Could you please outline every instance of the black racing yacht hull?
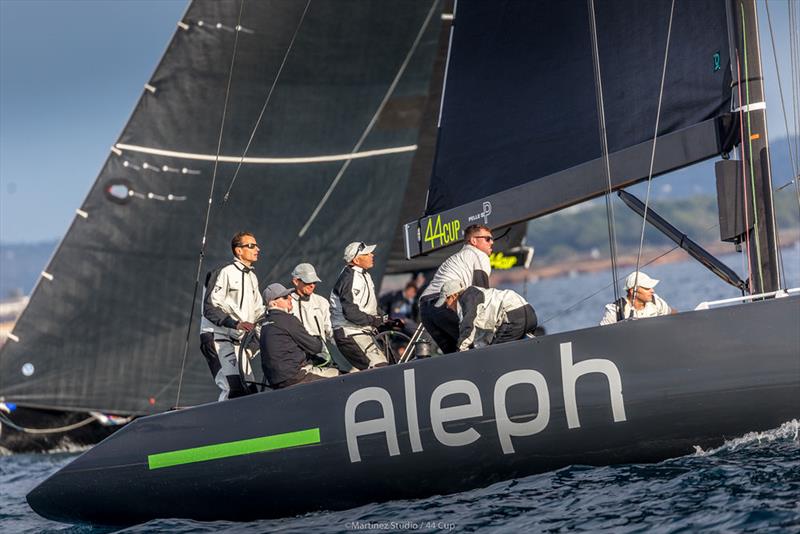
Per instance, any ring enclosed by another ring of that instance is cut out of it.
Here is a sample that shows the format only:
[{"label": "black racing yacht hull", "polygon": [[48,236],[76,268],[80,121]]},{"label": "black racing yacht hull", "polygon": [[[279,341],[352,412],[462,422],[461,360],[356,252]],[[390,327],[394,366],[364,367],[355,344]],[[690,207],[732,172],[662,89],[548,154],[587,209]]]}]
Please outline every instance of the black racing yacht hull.
[{"label": "black racing yacht hull", "polygon": [[224,402],[138,419],[51,476],[26,497],[38,514],[57,521],[102,524],[129,524],[166,517],[241,521],[294,515],[316,510],[349,508],[372,502],[452,493],[575,464],[598,465],[658,461],[722,444],[725,439],[775,427],[800,415],[800,296],[784,298],[568,332],[375,370]]}]

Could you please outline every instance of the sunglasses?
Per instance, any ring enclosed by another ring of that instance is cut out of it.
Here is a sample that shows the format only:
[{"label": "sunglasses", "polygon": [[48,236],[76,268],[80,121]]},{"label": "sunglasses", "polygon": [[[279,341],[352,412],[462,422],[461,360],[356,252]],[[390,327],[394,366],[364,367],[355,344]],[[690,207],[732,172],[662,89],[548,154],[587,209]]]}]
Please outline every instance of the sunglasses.
[{"label": "sunglasses", "polygon": [[490,243],[493,242],[494,242],[494,238],[491,236],[472,236],[476,239],[482,239]]},{"label": "sunglasses", "polygon": [[243,248],[252,249],[259,248],[258,244],[256,243],[249,243],[247,244],[241,244],[237,245],[237,248]]}]

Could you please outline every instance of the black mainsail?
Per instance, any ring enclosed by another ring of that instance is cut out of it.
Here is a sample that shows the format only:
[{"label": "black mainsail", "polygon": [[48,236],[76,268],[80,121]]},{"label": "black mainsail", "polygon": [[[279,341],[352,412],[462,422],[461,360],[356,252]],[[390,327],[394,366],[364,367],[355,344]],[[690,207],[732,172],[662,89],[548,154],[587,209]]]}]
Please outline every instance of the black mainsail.
[{"label": "black mainsail", "polygon": [[[376,278],[385,267],[409,181],[439,42],[441,5],[437,2],[329,1],[272,0],[253,2],[199,0],[191,4],[124,129],[14,329],[13,336],[0,352],[0,397],[20,406],[133,414],[160,412],[175,404],[205,214],[215,162],[219,156],[203,271],[228,261],[230,235],[245,228],[255,233],[263,247],[257,272],[262,282],[286,279],[293,266],[301,261],[314,262],[323,280],[333,281],[341,265],[341,249],[353,239],[388,244],[377,249]],[[193,334],[182,386],[181,404],[190,405],[214,399],[213,387]]]},{"label": "black mainsail", "polygon": [[[522,2],[461,3],[454,25],[440,124],[437,154],[424,218],[406,226],[410,258],[450,243],[453,235],[447,228],[455,222],[462,228],[480,218],[495,227],[533,218],[603,194],[607,188],[598,124],[600,113],[596,99],[592,46],[587,2],[580,0],[558,2]],[[690,2],[676,2],[654,169],[656,175],[729,151],[731,72],[726,1],[699,0]],[[670,10],[670,1],[603,0],[595,2],[600,65],[613,190],[647,179]]]}]

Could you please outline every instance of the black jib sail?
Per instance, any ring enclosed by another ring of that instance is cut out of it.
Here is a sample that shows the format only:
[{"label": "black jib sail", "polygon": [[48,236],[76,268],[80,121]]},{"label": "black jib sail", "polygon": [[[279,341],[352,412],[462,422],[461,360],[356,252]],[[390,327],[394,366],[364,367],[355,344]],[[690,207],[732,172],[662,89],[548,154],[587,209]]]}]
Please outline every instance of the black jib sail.
[{"label": "black jib sail", "polygon": [[[539,216],[605,193],[608,187],[603,160],[588,4],[583,0],[556,1],[505,1],[491,2],[461,2],[457,8],[443,100],[436,160],[427,203],[426,216],[406,227],[409,257],[448,245],[459,237],[457,229],[480,220],[496,227]],[[600,75],[613,190],[648,177],[671,4],[670,0],[597,0],[595,6]],[[659,174],[730,150],[723,143],[731,92],[731,72],[726,2],[715,0],[676,1],[653,173]]]},{"label": "black jib sail", "polygon": [[[228,260],[230,236],[243,229],[255,233],[263,252],[256,268],[261,282],[288,281],[288,273],[300,260],[314,263],[324,281],[331,282],[341,266],[343,246],[354,239],[385,244],[377,249],[376,279],[386,263],[419,140],[417,135],[427,101],[442,21],[439,2],[333,1],[324,0],[212,1],[192,2],[120,137],[33,294],[0,356],[0,397],[24,406],[129,413],[163,411],[175,403],[205,216],[210,192],[212,200],[204,272]],[[214,387],[193,334],[182,386],[181,405],[214,400]]]}]

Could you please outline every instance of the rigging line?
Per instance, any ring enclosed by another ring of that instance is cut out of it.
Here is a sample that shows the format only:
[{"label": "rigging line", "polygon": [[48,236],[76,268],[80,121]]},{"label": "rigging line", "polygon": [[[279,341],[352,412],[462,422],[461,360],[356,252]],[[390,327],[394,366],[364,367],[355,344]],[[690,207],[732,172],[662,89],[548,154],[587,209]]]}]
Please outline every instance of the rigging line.
[{"label": "rigging line", "polygon": [[179,407],[182,388],[182,384],[194,316],[195,304],[197,297],[202,269],[211,210],[215,185],[219,163],[219,156],[221,149],[232,81],[238,45],[242,16],[245,0],[241,0],[229,70],[222,114],[220,124],[217,149],[217,159],[215,160],[210,187],[199,256],[190,313],[187,328],[178,383],[175,407]]},{"label": "rigging line", "polygon": [[600,70],[599,51],[595,14],[594,0],[587,0],[589,12],[590,32],[593,49],[593,62],[597,105],[599,113],[598,122],[602,152],[605,166],[605,175],[607,184],[606,201],[606,208],[613,283],[615,301],[620,298],[618,280],[617,252],[615,228],[615,220],[613,206],[610,161],[607,138],[602,83]]},{"label": "rigging line", "polygon": [[668,60],[674,11],[675,0],[672,0],[667,33],[664,60],[663,64],[655,125],[647,184],[647,189],[642,217],[642,226],[635,270],[634,295],[638,289],[638,278],[645,231],[650,198],[654,164],[660,120],[660,116],[663,98],[663,94]]},{"label": "rigging line", "polygon": [[[742,97],[741,82],[737,86],[739,110],[740,139],[741,139],[740,145],[742,173],[742,182],[743,202],[745,221],[745,244],[747,252],[747,259],[748,267],[747,271],[748,277],[747,279],[751,295],[755,292],[753,288],[753,270],[750,243],[749,207],[747,195],[747,184],[745,160],[744,139],[744,112],[742,104]],[[736,55],[737,77],[741,80],[741,66],[738,47],[735,49]]]},{"label": "rigging line", "polygon": [[[385,94],[375,113],[357,142],[351,152],[357,152],[361,147],[377,122],[378,118],[382,112],[399,82],[420,42],[438,4],[438,2],[434,1],[414,41],[396,75]],[[302,238],[327,202],[336,187],[350,164],[351,160],[346,160],[320,201],[298,234],[298,238]]]},{"label": "rigging line", "polygon": [[792,119],[794,123],[794,136],[786,141],[795,144],[795,151],[798,161],[798,168],[800,168],[800,139],[798,125],[800,118],[800,110],[798,107],[797,97],[800,92],[800,69],[797,64],[800,60],[798,56],[798,38],[800,38],[800,32],[797,31],[797,17],[793,2],[789,2],[789,44],[790,70],[792,77]]},{"label": "rigging line", "polygon": [[[758,212],[756,200],[754,158],[752,151],[752,127],[750,117],[750,112],[747,112],[747,140],[749,149],[748,152],[749,157],[748,160],[750,175],[751,196],[753,205],[754,241],[755,241],[756,257],[761,291],[764,287],[764,283],[760,244],[758,217]],[[749,74],[747,48],[746,22],[743,3],[740,2],[742,37],[743,41],[744,63],[744,70],[745,78],[748,78]],[[745,92],[747,105],[750,105],[750,97],[749,82],[745,80]]]},{"label": "rigging line", "polygon": [[[782,83],[777,55],[773,29],[771,21],[771,16],[769,8],[769,1],[767,0],[765,3],[769,30],[776,73],[785,129],[787,138],[787,145],[793,176],[798,177],[798,171],[792,146],[792,141],[788,123]],[[796,179],[794,180],[798,206],[798,210],[800,210],[800,185]]]},{"label": "rigging line", "polygon": [[249,150],[255,135],[259,127],[266,109],[270,101],[285,64],[292,49],[310,5],[311,0],[307,0],[307,2],[279,68],[267,95],[244,151],[238,162],[236,169],[229,185],[223,197],[223,206],[228,200],[233,186],[237,178],[243,163],[243,161]]},{"label": "rigging line", "polygon": [[[779,288],[783,287],[785,280],[785,271],[783,263],[783,255],[780,240],[780,234],[776,216],[773,191],[773,183],[769,129],[766,113],[764,111],[764,140],[766,151],[766,176],[769,193],[769,215],[771,219],[772,235],[774,251],[774,259],[777,265],[776,274],[778,278],[777,283]],[[756,21],[756,51],[759,62],[761,62],[762,54],[760,34],[758,27],[758,14],[756,10],[754,14]],[[766,82],[762,82],[762,95],[766,94]]]}]

